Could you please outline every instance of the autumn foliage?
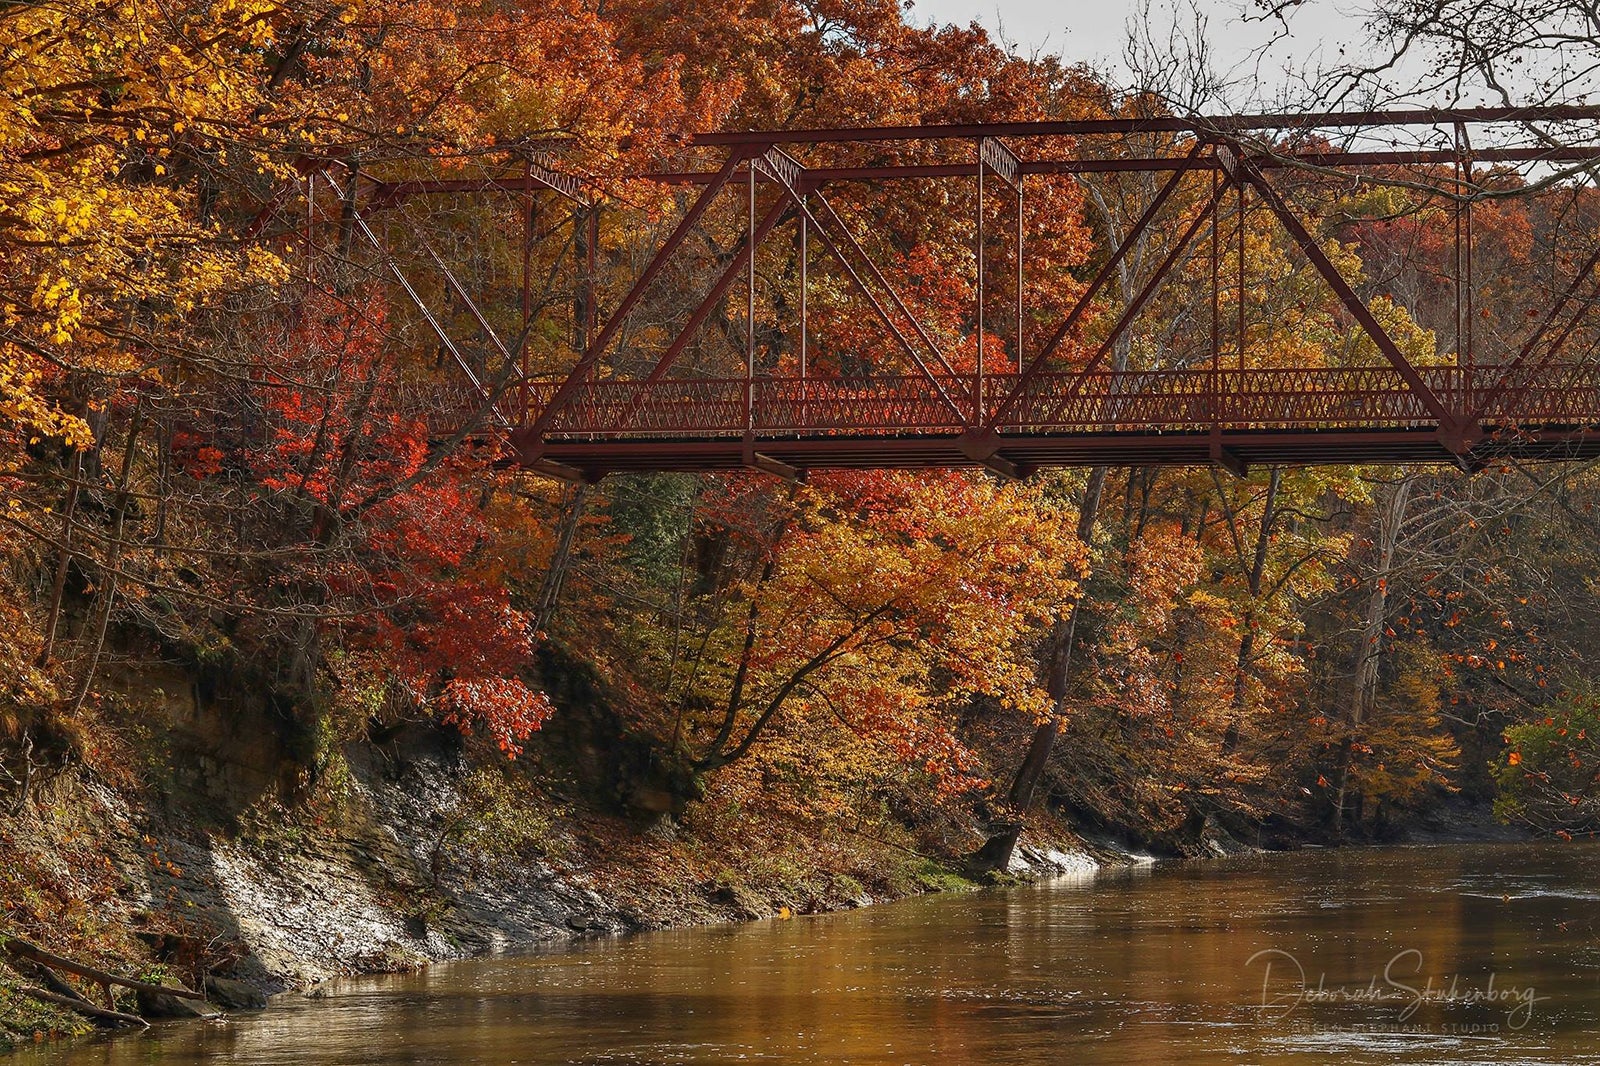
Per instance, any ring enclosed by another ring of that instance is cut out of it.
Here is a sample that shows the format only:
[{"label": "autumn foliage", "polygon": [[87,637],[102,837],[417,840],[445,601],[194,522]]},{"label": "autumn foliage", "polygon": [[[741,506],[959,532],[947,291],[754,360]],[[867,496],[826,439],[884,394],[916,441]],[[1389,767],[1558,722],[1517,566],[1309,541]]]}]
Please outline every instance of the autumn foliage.
[{"label": "autumn foliage", "polygon": [[[1090,71],[1013,53],[975,27],[917,27],[893,0],[744,4],[65,0],[0,10],[0,625],[0,749],[93,762],[116,699],[154,662],[269,699],[311,770],[415,728],[565,772],[538,732],[564,714],[650,752],[635,776],[665,783],[670,814],[936,826],[950,851],[1007,817],[1005,790],[1035,729],[1061,728],[1042,791],[1061,812],[1189,851],[1222,833],[1259,841],[1379,834],[1441,803],[1501,797],[1501,813],[1564,832],[1592,829],[1597,482],[1586,468],[1271,470],[1236,479],[1218,468],[1052,471],[1010,483],[987,471],[823,472],[798,485],[761,473],[626,476],[570,487],[515,469],[503,442],[523,381],[564,375],[690,198],[684,188],[628,176],[685,163],[685,136],[701,130],[1126,116],[1161,112],[1158,96],[1114,90]],[[1325,249],[1415,363],[1444,364],[1515,344],[1600,217],[1594,190],[1487,173],[1468,314],[1438,281],[1454,271],[1446,212],[1407,171],[1351,188],[1311,172],[1278,178],[1288,199],[1323,206]],[[1042,344],[1155,192],[1149,174],[1030,177],[1023,306],[1016,314],[1014,246],[995,240],[979,337],[971,188],[840,186],[831,201],[953,369],[1007,369]],[[1116,369],[1372,366],[1383,358],[1265,211],[1228,207],[1216,219],[1216,260],[1191,253],[1108,354]],[[798,239],[763,246],[753,300],[722,300],[683,363],[705,377],[753,356],[763,374],[795,372]],[[908,373],[906,356],[839,265],[812,250],[807,369],[821,378]],[[736,211],[710,212],[631,321],[601,372],[626,378],[681,320],[683,296],[727,264],[743,232]],[[1082,366],[1210,189],[1192,175],[1059,351],[1058,370]],[[930,162],[925,148],[861,143],[861,164]],[[581,176],[581,204],[532,181],[547,171]],[[985,232],[1010,233],[1012,200],[989,197]],[[1141,134],[1128,153],[1186,151],[1175,135]],[[456,182],[424,197],[395,192],[414,179]],[[1573,329],[1574,349],[1600,342],[1590,323]],[[535,187],[486,190],[508,174]],[[1210,274],[1231,279],[1211,305]]]}]

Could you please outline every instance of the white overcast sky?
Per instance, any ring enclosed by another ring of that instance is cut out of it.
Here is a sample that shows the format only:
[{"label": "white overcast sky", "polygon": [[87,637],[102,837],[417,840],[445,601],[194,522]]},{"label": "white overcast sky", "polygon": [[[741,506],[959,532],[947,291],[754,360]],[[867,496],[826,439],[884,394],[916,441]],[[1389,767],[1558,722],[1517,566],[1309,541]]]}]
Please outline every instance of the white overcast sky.
[{"label": "white overcast sky", "polygon": [[[1215,64],[1240,82],[1237,91],[1246,97],[1271,98],[1298,73],[1360,56],[1364,39],[1365,5],[1362,0],[1307,0],[1296,8],[1287,26],[1264,18],[1250,0],[1150,0],[1150,14],[1160,40],[1174,21],[1190,27],[1197,9],[1204,17]],[[917,0],[907,18],[917,25],[978,22],[996,36],[1012,43],[1023,55],[1037,52],[1059,54],[1070,62],[1087,62],[1102,70],[1118,72],[1130,22],[1143,7],[1136,0]]]}]

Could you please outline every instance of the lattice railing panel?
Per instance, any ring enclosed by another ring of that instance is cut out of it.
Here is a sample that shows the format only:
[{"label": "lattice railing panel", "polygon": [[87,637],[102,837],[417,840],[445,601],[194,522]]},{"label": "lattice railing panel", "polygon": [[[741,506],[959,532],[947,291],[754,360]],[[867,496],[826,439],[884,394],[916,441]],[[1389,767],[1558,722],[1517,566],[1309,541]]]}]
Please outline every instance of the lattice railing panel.
[{"label": "lattice railing panel", "polygon": [[[1394,368],[1354,368],[1145,371],[1036,375],[1008,407],[1016,375],[987,375],[984,381],[983,419],[1004,407],[1009,413],[995,428],[1006,437],[1084,433],[1179,433],[1209,430],[1310,429],[1410,429],[1438,427],[1439,421]],[[879,376],[824,379],[669,379],[650,384],[605,380],[583,384],[548,423],[547,440],[722,439],[753,434],[758,437],[958,435],[982,423],[974,403],[975,379],[968,377]],[[1472,412],[1483,406],[1481,421],[1487,428],[1547,425],[1580,426],[1600,422],[1600,366],[1584,364],[1505,373],[1499,368],[1419,367],[1420,378],[1450,412]],[[557,385],[540,381],[511,389],[496,407],[504,425],[529,424],[556,394]],[[473,394],[440,395],[427,405],[429,421],[441,433],[456,427],[481,400]]]}]

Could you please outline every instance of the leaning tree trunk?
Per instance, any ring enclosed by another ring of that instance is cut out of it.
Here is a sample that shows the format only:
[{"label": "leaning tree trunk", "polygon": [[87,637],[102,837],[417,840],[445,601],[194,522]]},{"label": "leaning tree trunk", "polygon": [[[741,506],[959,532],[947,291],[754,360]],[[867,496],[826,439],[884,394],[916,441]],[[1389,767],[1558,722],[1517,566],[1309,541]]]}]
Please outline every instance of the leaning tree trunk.
[{"label": "leaning tree trunk", "polygon": [[571,551],[575,535],[583,516],[585,506],[593,486],[587,483],[581,483],[575,489],[562,516],[555,547],[541,585],[534,627],[537,639],[543,640],[555,616],[571,561]]},{"label": "leaning tree trunk", "polygon": [[116,599],[127,512],[130,503],[129,484],[143,413],[142,396],[135,404],[118,478],[117,495],[110,540],[104,561],[100,611],[91,644],[87,663],[71,706],[71,713],[76,713],[83,705],[91,691],[105,643],[109,621]]},{"label": "leaning tree trunk", "polygon": [[[1083,599],[1080,594],[1065,619],[1058,620],[1052,628],[1045,648],[1044,661],[1047,665],[1046,690],[1052,702],[1052,709],[1048,718],[1037,726],[1007,795],[1013,817],[994,826],[992,834],[974,857],[973,863],[981,869],[1005,870],[1024,825],[1023,816],[1031,808],[1065,716],[1072,654],[1077,623]],[[1086,485],[1077,528],[1078,539],[1086,546],[1091,543],[1109,468],[1094,467]]]},{"label": "leaning tree trunk", "polygon": [[1404,522],[1412,481],[1409,474],[1391,488],[1380,521],[1378,535],[1379,556],[1367,603],[1356,654],[1351,693],[1347,735],[1341,747],[1334,814],[1336,832],[1343,834],[1345,824],[1351,757],[1357,733],[1370,715],[1375,699],[1382,652],[1382,637],[1387,608],[1388,584],[1401,528]]}]

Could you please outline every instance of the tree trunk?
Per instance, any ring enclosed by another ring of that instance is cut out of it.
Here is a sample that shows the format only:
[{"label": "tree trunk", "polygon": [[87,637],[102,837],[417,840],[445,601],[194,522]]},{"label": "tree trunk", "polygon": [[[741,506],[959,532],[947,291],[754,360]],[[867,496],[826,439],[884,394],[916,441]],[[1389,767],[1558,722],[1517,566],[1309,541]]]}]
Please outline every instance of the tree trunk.
[{"label": "tree trunk", "polygon": [[[1007,802],[1012,811],[1011,819],[994,826],[992,834],[974,857],[974,865],[983,869],[1003,870],[1008,867],[1013,850],[1024,826],[1023,817],[1032,806],[1066,712],[1071,660],[1076,627],[1083,598],[1080,593],[1066,618],[1055,623],[1047,642],[1044,659],[1047,665],[1046,690],[1053,704],[1049,718],[1037,726],[1008,793]],[[1107,467],[1094,467],[1086,484],[1077,527],[1077,538],[1085,545],[1091,544],[1108,472]]]},{"label": "tree trunk", "polygon": [[1248,578],[1248,589],[1252,602],[1241,622],[1241,631],[1231,702],[1231,716],[1223,739],[1222,752],[1229,755],[1237,748],[1241,720],[1246,712],[1248,674],[1254,654],[1258,603],[1261,593],[1268,552],[1276,519],[1276,506],[1282,479],[1281,469],[1274,467],[1271,471],[1263,513]]},{"label": "tree trunk", "polygon": [[70,708],[74,713],[80,709],[89,694],[102,652],[118,586],[118,571],[123,544],[126,514],[129,502],[128,488],[137,439],[141,427],[143,412],[142,396],[136,403],[129,429],[118,478],[118,494],[113,523],[111,539],[107,549],[103,578],[102,605],[91,648],[89,660]]},{"label": "tree trunk", "polygon": [[73,526],[81,483],[84,476],[83,452],[75,452],[71,471],[72,480],[63,512],[62,533],[42,642],[35,661],[38,668],[48,667],[56,638],[64,595],[65,583],[72,555]]},{"label": "tree trunk", "polygon": [[542,583],[535,622],[535,634],[543,635],[553,620],[570,563],[572,544],[592,486],[584,483],[577,486],[565,512],[558,532],[557,543]]},{"label": "tree trunk", "polygon": [[1412,476],[1408,474],[1391,488],[1379,521],[1378,540],[1379,554],[1356,653],[1356,660],[1351,693],[1348,733],[1341,748],[1334,815],[1336,832],[1344,832],[1352,748],[1358,731],[1371,712],[1375,698],[1382,650],[1382,638],[1387,606],[1388,581],[1407,507],[1412,483]]}]

